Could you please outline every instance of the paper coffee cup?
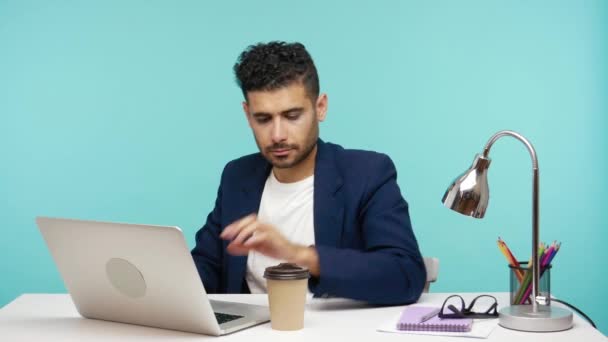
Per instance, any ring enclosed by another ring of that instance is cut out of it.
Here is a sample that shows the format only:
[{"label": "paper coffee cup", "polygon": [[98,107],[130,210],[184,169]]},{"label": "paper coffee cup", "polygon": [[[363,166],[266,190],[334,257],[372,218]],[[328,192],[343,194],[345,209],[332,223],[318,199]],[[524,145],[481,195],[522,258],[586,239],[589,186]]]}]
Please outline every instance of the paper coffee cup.
[{"label": "paper coffee cup", "polygon": [[265,268],[264,276],[267,280],[267,285],[269,300],[271,324],[272,329],[279,330],[299,330],[303,328],[304,312],[309,274],[308,269],[289,263],[282,263],[276,266]]}]

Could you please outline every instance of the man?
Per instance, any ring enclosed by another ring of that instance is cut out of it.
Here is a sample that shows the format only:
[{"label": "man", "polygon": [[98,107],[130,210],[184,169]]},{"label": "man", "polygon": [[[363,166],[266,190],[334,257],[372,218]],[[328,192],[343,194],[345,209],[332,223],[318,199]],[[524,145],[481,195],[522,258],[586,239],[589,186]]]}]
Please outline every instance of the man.
[{"label": "man", "polygon": [[196,235],[196,244],[192,254],[205,288],[208,293],[266,293],[266,284],[263,274],[265,268],[286,261],[306,267],[310,270],[309,290],[317,296],[336,296],[362,300],[376,304],[399,304],[415,302],[419,297],[426,281],[426,272],[410,222],[407,203],[402,197],[396,181],[396,170],[390,158],[380,153],[346,149],[319,139],[319,123],[326,118],[328,99],[326,94],[319,94],[319,81],[314,63],[303,45],[298,43],[271,42],[248,47],[240,56],[234,70],[245,99],[242,106],[260,152],[231,161],[224,169],[214,208],[203,227]]}]

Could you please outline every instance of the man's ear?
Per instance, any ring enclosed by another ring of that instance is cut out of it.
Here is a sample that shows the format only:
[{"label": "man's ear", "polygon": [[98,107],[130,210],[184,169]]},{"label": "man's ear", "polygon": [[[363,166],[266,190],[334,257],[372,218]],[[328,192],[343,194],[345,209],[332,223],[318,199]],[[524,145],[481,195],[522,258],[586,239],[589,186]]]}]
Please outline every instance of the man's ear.
[{"label": "man's ear", "polygon": [[251,127],[251,123],[250,119],[249,110],[248,106],[247,101],[243,101],[242,103],[242,107],[246,118],[250,127]]},{"label": "man's ear", "polygon": [[320,123],[321,122],[325,120],[328,106],[328,98],[327,94],[323,93],[322,92],[317,99],[315,106],[316,106],[317,119]]}]

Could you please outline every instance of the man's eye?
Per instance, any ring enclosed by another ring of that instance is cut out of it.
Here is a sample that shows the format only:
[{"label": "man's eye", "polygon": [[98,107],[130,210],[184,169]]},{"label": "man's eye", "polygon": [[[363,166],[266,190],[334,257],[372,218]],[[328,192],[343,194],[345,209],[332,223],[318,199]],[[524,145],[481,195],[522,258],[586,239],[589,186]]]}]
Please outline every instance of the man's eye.
[{"label": "man's eye", "polygon": [[270,121],[270,118],[266,117],[258,117],[257,119],[256,117],[256,122],[261,123],[266,123]]},{"label": "man's eye", "polygon": [[301,114],[297,113],[299,114],[290,114],[285,117],[289,120],[295,120],[299,118]]}]

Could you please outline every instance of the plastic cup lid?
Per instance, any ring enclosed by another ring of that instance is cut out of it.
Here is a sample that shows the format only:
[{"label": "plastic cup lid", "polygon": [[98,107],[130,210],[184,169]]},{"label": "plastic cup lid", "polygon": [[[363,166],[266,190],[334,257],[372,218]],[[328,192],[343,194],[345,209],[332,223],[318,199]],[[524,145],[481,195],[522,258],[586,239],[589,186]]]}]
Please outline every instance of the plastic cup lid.
[{"label": "plastic cup lid", "polygon": [[309,272],[307,268],[304,268],[292,263],[282,263],[278,265],[266,268],[264,274],[264,278],[268,279],[277,280],[290,280],[309,279]]}]

